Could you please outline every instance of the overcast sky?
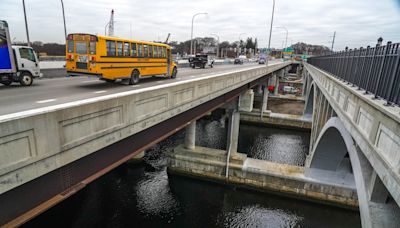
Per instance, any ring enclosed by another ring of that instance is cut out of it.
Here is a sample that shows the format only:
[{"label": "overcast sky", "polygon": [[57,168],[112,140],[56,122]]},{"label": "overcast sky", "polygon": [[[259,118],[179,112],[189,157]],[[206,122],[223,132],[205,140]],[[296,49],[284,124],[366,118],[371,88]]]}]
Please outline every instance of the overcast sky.
[{"label": "overcast sky", "polygon": [[[115,10],[115,36],[145,40],[164,40],[169,32],[172,40],[182,41],[190,39],[190,32],[192,15],[199,12],[208,12],[208,16],[200,15],[195,18],[194,35],[204,37],[214,33],[220,36],[220,40],[226,40],[233,41],[238,40],[241,33],[246,33],[241,37],[257,37],[261,46],[267,46],[272,6],[272,0],[148,0],[144,1],[132,0],[98,0],[94,1],[70,0],[64,0],[67,28],[67,33],[81,33],[104,34],[104,28],[110,17],[111,8]],[[299,41],[314,44],[322,44],[330,47],[333,32],[336,31],[335,49],[343,49],[346,45],[352,48],[376,44],[377,37],[382,36],[385,42],[389,40],[396,42],[400,42],[400,0],[276,0],[274,26],[285,26],[289,31],[288,45]],[[65,43],[63,29],[61,5],[59,0],[25,0],[31,41],[37,41]],[[19,41],[26,41],[22,2],[21,0],[0,0],[0,20],[8,21],[12,37]],[[271,47],[280,48],[285,37],[285,30],[274,27]]]}]

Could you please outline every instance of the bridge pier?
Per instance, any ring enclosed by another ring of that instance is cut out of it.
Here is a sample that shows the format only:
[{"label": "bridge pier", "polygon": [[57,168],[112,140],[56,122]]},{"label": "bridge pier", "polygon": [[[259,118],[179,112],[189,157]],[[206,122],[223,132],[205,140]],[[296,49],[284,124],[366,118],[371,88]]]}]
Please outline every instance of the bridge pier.
[{"label": "bridge pier", "polygon": [[227,146],[227,154],[231,157],[235,157],[233,156],[237,155],[238,142],[240,123],[240,114],[241,113],[236,110],[230,110],[229,114],[228,129],[228,136],[227,141],[228,139]]},{"label": "bridge pier", "polygon": [[196,129],[196,121],[194,120],[186,127],[185,132],[185,141],[184,146],[186,149],[193,150],[195,149],[195,145]]}]

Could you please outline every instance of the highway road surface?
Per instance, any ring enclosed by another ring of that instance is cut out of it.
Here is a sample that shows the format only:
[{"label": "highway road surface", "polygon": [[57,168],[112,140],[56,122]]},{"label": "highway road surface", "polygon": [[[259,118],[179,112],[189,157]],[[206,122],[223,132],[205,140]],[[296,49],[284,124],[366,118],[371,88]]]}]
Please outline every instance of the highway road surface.
[{"label": "highway road surface", "polygon": [[28,87],[23,87],[16,83],[9,86],[0,85],[0,116],[33,109],[71,102],[111,94],[143,88],[180,81],[190,80],[211,75],[218,73],[229,72],[241,69],[260,67],[261,65],[251,63],[242,65],[225,65],[215,66],[214,68],[198,69],[184,68],[178,69],[178,74],[176,79],[167,79],[159,77],[141,79],[138,85],[130,85],[126,82],[107,83],[94,77],[69,77],[53,79],[47,79],[35,80],[32,86]]}]

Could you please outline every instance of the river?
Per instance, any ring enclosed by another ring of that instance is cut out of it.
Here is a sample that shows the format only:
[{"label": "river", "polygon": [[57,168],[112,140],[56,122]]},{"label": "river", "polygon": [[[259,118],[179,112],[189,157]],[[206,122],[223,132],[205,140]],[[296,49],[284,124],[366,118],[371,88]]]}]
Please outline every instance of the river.
[{"label": "river", "polygon": [[[98,179],[76,194],[24,225],[26,227],[274,227],[361,227],[358,212],[270,194],[251,191],[223,185],[176,176],[168,176],[166,170],[167,161],[165,153],[184,141],[184,131],[181,131],[147,150],[142,164],[128,163],[124,164]],[[238,150],[247,153],[251,157],[295,165],[303,165],[309,142],[309,133],[290,130],[241,125]],[[221,149],[226,146],[226,122],[220,121],[200,120],[197,124],[196,140],[198,145]]]}]

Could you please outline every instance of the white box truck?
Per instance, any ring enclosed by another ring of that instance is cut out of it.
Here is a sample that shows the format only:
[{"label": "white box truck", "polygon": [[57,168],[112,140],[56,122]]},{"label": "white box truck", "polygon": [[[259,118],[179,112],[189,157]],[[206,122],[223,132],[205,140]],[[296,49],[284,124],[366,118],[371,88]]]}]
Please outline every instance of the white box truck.
[{"label": "white box truck", "polygon": [[13,82],[18,82],[24,86],[29,86],[33,83],[33,78],[40,77],[43,75],[40,72],[39,62],[36,54],[31,47],[23,46],[17,46],[11,45],[10,35],[7,22],[0,20],[0,83],[5,85],[9,85]]}]

